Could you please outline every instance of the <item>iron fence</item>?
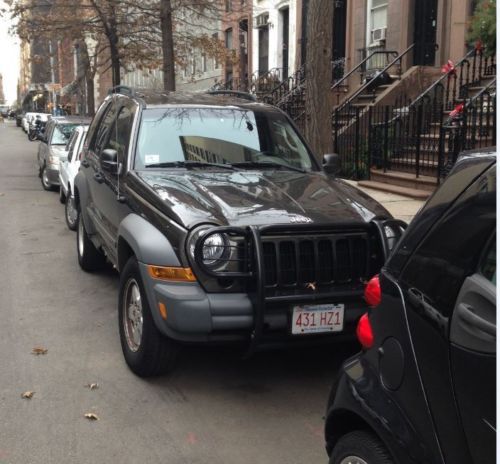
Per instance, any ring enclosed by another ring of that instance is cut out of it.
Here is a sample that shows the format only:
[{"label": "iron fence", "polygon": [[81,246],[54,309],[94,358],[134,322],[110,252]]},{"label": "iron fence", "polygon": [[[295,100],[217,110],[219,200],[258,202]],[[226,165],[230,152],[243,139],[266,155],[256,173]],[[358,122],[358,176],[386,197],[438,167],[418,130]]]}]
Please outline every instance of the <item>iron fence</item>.
[{"label": "iron fence", "polygon": [[417,177],[428,176],[435,178],[437,184],[447,173],[456,160],[458,153],[464,150],[496,145],[496,80],[494,80],[479,93],[450,112],[444,102],[429,104],[423,99],[415,106],[411,100],[401,97],[394,105],[361,107],[350,105],[341,112],[334,112],[333,120],[334,151],[340,154],[341,164],[341,176],[354,179],[369,179],[370,169],[375,168],[384,172],[391,171],[405,172],[413,174]]}]

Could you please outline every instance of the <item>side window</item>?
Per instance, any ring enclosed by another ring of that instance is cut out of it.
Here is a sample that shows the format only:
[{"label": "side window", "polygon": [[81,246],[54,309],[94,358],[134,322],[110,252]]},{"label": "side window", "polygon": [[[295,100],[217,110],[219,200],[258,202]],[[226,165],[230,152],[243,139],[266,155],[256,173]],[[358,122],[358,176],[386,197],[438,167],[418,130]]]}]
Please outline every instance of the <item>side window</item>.
[{"label": "side window", "polygon": [[134,117],[134,110],[127,107],[122,107],[120,110],[111,130],[110,138],[106,146],[116,150],[118,154],[118,161],[122,163],[125,161],[129,145],[130,138]]},{"label": "side window", "polygon": [[100,128],[100,124],[104,114],[113,102],[110,101],[102,104],[99,109],[92,121],[92,122],[89,128],[87,140],[88,142],[88,146],[89,150],[95,151],[95,146],[98,133]]},{"label": "side window", "polygon": [[479,267],[479,273],[488,280],[494,285],[496,286],[496,233],[491,240],[484,254]]},{"label": "side window", "polygon": [[116,105],[114,104],[109,107],[107,111],[104,115],[101,123],[97,131],[95,145],[95,151],[98,155],[106,146],[106,144],[110,137],[112,128],[113,128],[116,115]]},{"label": "side window", "polygon": [[68,162],[71,162],[74,154],[73,153],[77,139],[78,139],[78,131],[75,130],[72,134],[69,141],[68,142],[67,146],[68,156]]},{"label": "side window", "polygon": [[477,271],[482,252],[495,227],[496,221],[496,167],[493,166],[462,194],[450,211],[434,226],[409,260],[401,276],[402,281],[408,286],[418,289],[435,309],[447,317],[452,313],[456,298],[465,278]]}]

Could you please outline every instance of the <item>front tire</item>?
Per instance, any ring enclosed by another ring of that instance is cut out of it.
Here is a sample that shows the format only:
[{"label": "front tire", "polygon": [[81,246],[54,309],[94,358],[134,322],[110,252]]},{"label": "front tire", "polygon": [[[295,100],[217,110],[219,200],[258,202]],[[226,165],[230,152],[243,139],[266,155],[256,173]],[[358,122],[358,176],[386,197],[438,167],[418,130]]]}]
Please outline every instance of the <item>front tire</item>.
[{"label": "front tire", "polygon": [[148,377],[161,375],[173,370],[179,351],[179,346],[175,341],[163,336],[156,327],[146,295],[137,260],[133,255],[126,264],[120,276],[119,303],[119,329],[122,349],[126,363],[133,372],[140,377]]},{"label": "front tire", "polygon": [[330,457],[329,464],[395,464],[383,443],[373,434],[365,431],[353,431],[341,437],[335,446]]},{"label": "front tire", "polygon": [[105,257],[95,246],[90,239],[85,229],[83,219],[81,214],[78,215],[77,240],[77,247],[78,261],[81,268],[86,272],[90,272],[98,270],[104,267],[105,261]]}]

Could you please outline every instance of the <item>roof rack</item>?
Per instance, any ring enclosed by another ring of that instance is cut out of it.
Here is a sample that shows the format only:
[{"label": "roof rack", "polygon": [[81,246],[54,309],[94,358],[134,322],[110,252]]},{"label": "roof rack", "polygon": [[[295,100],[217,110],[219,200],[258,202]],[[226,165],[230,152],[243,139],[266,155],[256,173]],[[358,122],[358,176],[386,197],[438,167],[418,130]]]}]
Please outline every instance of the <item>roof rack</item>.
[{"label": "roof rack", "polygon": [[108,95],[119,93],[131,96],[135,95],[135,91],[131,87],[123,85],[118,85],[113,87],[108,90]]},{"label": "roof rack", "polygon": [[211,90],[206,92],[207,94],[214,95],[224,95],[231,96],[243,99],[254,102],[258,101],[257,100],[255,96],[249,93],[241,91],[227,90]]}]

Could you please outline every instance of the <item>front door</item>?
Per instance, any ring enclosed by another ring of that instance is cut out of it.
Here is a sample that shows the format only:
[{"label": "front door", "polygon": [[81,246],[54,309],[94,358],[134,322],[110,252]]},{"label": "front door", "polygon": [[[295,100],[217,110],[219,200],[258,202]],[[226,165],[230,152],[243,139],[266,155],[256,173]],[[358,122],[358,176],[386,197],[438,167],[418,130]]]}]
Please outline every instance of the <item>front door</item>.
[{"label": "front door", "polygon": [[435,66],[437,18],[437,0],[419,0],[415,2],[414,29],[414,65],[418,65]]},{"label": "front door", "polygon": [[347,13],[346,4],[346,0],[336,1],[335,6],[333,22],[333,27],[332,60],[333,64],[332,69],[332,82],[336,82],[342,78],[344,74],[345,59],[346,51],[346,17]]},{"label": "front door", "polygon": [[267,25],[264,27],[259,27],[259,42],[258,46],[259,56],[259,75],[265,74],[269,69],[269,26]]},{"label": "front door", "polygon": [[456,303],[451,325],[450,340],[451,368],[456,398],[473,463],[495,462],[496,426],[496,305],[496,235],[492,235],[485,249],[476,272],[465,280]]},{"label": "front door", "polygon": [[282,67],[283,69],[282,80],[286,80],[288,76],[289,58],[289,8],[281,9],[282,21]]}]

